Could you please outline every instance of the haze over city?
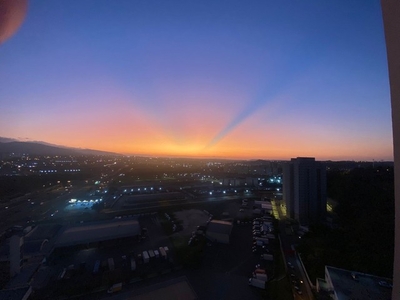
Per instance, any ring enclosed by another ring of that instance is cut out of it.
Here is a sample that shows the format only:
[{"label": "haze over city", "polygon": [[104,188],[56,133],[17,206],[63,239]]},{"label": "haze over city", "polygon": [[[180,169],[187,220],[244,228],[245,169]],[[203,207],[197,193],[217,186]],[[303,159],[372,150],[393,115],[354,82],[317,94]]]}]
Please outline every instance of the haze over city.
[{"label": "haze over city", "polygon": [[38,140],[60,145],[95,149],[129,154],[175,156],[282,159],[298,156],[314,156],[320,159],[393,160],[390,103],[384,38],[379,1],[292,1],[288,3],[280,1],[119,1],[115,3],[92,1],[30,1],[26,19],[18,32],[0,47],[0,106],[0,136],[28,140]]}]

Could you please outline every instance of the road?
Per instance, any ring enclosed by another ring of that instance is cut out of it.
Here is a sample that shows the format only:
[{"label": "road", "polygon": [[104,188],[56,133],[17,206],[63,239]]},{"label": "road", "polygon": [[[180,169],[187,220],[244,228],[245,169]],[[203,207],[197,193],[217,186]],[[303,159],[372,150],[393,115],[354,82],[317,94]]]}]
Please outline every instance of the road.
[{"label": "road", "polygon": [[3,232],[11,226],[16,225],[26,226],[32,223],[33,220],[37,225],[37,223],[57,218],[57,221],[68,221],[65,217],[68,217],[64,211],[66,204],[69,199],[78,197],[86,194],[89,186],[82,183],[81,185],[70,188],[66,193],[64,188],[60,186],[47,188],[43,190],[27,194],[9,202],[0,207],[0,232]]},{"label": "road", "polygon": [[[291,281],[296,281],[302,292],[301,296],[293,289],[294,299],[301,300],[305,300],[307,299],[314,300],[314,296],[310,285],[307,279],[303,269],[299,260],[295,253],[293,245],[297,244],[298,240],[298,236],[292,233],[286,232],[287,227],[289,226],[285,223],[289,220],[286,216],[285,208],[282,207],[283,201],[275,200],[274,203],[274,213],[277,213],[276,217],[279,219],[280,237],[282,245],[283,253],[285,260],[287,264],[287,271]],[[292,267],[288,267],[288,263],[290,263]]]}]

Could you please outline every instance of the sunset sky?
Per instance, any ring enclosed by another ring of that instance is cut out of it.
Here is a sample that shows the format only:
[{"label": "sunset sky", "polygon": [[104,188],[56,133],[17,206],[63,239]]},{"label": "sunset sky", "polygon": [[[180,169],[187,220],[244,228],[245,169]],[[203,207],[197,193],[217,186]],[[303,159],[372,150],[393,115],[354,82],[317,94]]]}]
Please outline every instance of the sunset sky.
[{"label": "sunset sky", "polygon": [[390,100],[386,55],[380,1],[350,0],[215,1],[201,0],[161,1],[145,0],[71,0],[65,1],[37,0],[30,2],[25,21],[17,33],[0,46],[0,136],[28,140],[44,141],[55,144],[133,154],[262,159],[287,159],[298,156],[312,156],[320,159],[393,160]]}]

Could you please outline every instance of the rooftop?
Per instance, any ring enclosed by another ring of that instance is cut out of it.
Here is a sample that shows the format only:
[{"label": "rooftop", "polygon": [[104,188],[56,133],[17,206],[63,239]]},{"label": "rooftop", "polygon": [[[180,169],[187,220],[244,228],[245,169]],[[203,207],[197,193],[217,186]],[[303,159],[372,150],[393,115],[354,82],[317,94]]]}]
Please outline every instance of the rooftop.
[{"label": "rooftop", "polygon": [[212,232],[222,234],[230,234],[233,226],[231,222],[219,220],[213,220],[209,222],[207,230],[208,232]]},{"label": "rooftop", "polygon": [[39,240],[50,239],[54,237],[60,229],[61,229],[62,225],[56,224],[42,224],[33,228],[30,232],[25,235],[24,240],[26,241]]},{"label": "rooftop", "polygon": [[86,224],[79,226],[67,227],[60,235],[55,243],[55,247],[61,247],[77,245],[81,244],[108,240],[133,236],[140,234],[140,226],[138,221],[130,219],[131,220],[116,220],[105,222],[94,223]]},{"label": "rooftop", "polygon": [[382,286],[378,283],[383,281],[390,284],[392,283],[390,279],[375,276],[368,274],[360,273],[337,268],[329,266],[326,266],[326,277],[327,281],[331,281],[334,290],[338,300],[351,299],[363,299],[386,300],[391,300],[392,288]]}]

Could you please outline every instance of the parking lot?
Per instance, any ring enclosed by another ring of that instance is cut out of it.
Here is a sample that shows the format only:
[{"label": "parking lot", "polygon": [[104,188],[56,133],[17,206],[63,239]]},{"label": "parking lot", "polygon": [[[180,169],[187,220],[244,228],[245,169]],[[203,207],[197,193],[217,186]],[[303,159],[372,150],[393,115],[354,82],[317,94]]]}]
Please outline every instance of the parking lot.
[{"label": "parking lot", "polygon": [[[187,271],[185,275],[189,278],[190,282],[200,299],[265,299],[266,295],[266,291],[249,286],[248,281],[254,271],[257,264],[261,264],[261,268],[265,268],[269,277],[273,277],[273,262],[268,262],[260,258],[260,252],[252,253],[253,240],[252,231],[252,222],[244,224],[235,224],[233,228],[229,244],[208,243],[205,250],[201,267],[199,270]],[[275,246],[271,245],[271,251]]]}]

